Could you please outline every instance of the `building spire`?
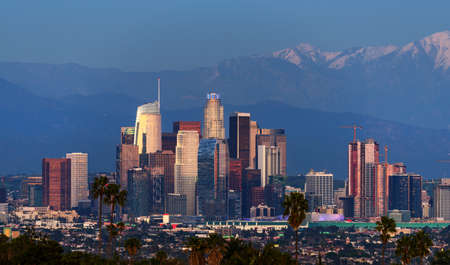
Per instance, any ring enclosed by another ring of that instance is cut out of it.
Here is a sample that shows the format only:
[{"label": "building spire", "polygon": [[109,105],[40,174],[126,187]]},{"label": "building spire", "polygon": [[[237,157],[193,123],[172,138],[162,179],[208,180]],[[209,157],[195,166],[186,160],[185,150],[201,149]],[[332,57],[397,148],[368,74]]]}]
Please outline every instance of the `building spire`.
[{"label": "building spire", "polygon": [[158,84],[158,109],[160,112],[160,79],[158,76],[157,80]]}]

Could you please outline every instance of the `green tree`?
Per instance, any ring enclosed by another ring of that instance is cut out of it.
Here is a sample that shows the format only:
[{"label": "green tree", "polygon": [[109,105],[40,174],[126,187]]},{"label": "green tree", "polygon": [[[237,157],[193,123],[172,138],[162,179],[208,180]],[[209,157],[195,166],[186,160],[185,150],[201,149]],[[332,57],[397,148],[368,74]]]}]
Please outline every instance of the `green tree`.
[{"label": "green tree", "polygon": [[255,250],[247,243],[246,243],[241,240],[235,238],[231,238],[225,245],[225,251],[224,256],[222,260],[222,265],[234,265],[247,264],[251,264],[252,258],[255,254]]},{"label": "green tree", "polygon": [[207,248],[206,247],[205,241],[196,237],[190,237],[186,243],[186,246],[189,248],[190,252],[188,260],[189,258],[189,264],[192,265],[204,265],[205,263],[205,253]]},{"label": "green tree", "polygon": [[402,264],[405,265],[410,264],[411,260],[414,255],[413,236],[411,235],[405,235],[398,239],[397,242],[396,252],[395,250],[396,255],[400,257]]},{"label": "green tree", "polygon": [[433,245],[433,243],[431,239],[427,233],[423,230],[418,231],[413,237],[413,242],[412,242],[414,249],[413,257],[419,257],[421,265],[423,264],[423,259],[430,254],[430,249]]},{"label": "green tree", "polygon": [[286,195],[282,204],[284,211],[283,215],[284,217],[288,216],[288,222],[295,232],[295,247],[296,249],[295,254],[295,258],[298,262],[298,230],[301,224],[306,217],[306,212],[308,209],[308,203],[304,196],[304,194],[296,192],[294,192],[289,195],[290,196]]},{"label": "green tree", "polygon": [[108,185],[108,181],[107,177],[103,176],[99,177],[96,177],[92,186],[91,191],[92,194],[95,199],[99,199],[98,212],[98,227],[99,231],[98,238],[99,243],[98,248],[98,252],[100,255],[102,248],[102,214],[104,197],[107,185]]},{"label": "green tree", "polygon": [[431,263],[431,265],[446,265],[450,264],[450,249],[446,250],[443,250],[436,252]]},{"label": "green tree", "polygon": [[135,238],[130,238],[126,240],[124,245],[128,253],[129,257],[129,264],[133,264],[134,258],[137,254],[139,250],[141,247],[141,242],[139,239]]},{"label": "green tree", "polygon": [[396,225],[395,220],[386,216],[381,217],[381,221],[377,221],[376,224],[376,230],[380,233],[380,237],[383,245],[382,248],[382,260],[381,264],[384,265],[385,263],[385,252],[386,246],[388,242],[391,237],[391,234],[396,232]]},{"label": "green tree", "polygon": [[121,190],[121,186],[118,184],[108,184],[106,187],[104,201],[108,205],[110,205],[110,225],[108,229],[110,233],[109,237],[110,249],[110,254],[112,258],[114,254],[113,243],[114,238],[118,235],[119,231],[117,225],[114,224],[115,216],[115,209],[116,205],[124,207],[127,197],[127,190]]}]

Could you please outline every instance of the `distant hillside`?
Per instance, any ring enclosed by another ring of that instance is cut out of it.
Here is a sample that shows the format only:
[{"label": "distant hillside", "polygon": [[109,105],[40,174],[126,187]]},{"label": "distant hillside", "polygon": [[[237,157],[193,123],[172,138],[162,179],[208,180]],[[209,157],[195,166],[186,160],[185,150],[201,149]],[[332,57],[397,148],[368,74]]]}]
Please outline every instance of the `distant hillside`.
[{"label": "distant hillside", "polygon": [[[89,152],[90,171],[114,170],[115,145],[119,142],[119,127],[134,124],[136,107],[145,101],[118,94],[99,94],[84,96],[71,96],[60,99],[46,99],[35,95],[5,80],[0,80],[0,121],[2,125],[0,132],[0,174],[24,172],[40,172],[42,157],[61,157],[67,152]],[[347,169],[347,144],[352,138],[352,131],[348,129],[341,129],[340,126],[356,123],[365,127],[359,134],[359,138],[373,137],[382,145],[386,144],[390,145],[389,161],[405,162],[410,170],[433,177],[442,176],[444,166],[435,162],[439,159],[445,159],[450,148],[450,131],[419,128],[395,122],[381,120],[367,116],[348,113],[332,113],[294,107],[274,101],[268,101],[259,104],[244,106],[235,106],[225,105],[226,122],[230,112],[237,111],[251,112],[253,119],[258,121],[259,126],[269,128],[285,128],[288,136],[288,174],[306,173],[310,169],[326,169],[334,173],[337,178],[345,178]],[[171,130],[171,122],[177,120],[202,120],[202,107],[179,110],[162,109],[163,127],[166,131]],[[203,99],[197,102],[198,107],[204,104]]]},{"label": "distant hillside", "polygon": [[424,127],[450,129],[450,106],[448,102],[450,95],[450,31],[442,31],[399,47],[390,45],[375,47],[358,47],[337,51],[323,51],[303,42],[296,47],[273,52],[269,54],[234,58],[220,62],[214,66],[194,69],[187,71],[163,71],[158,73],[144,72],[127,72],[116,69],[96,69],[74,64],[63,64],[59,65],[9,62],[0,63],[0,77],[27,89],[38,96],[60,99],[74,95],[85,96],[100,95],[125,95],[137,101],[156,97],[156,77],[161,76],[163,89],[162,98],[164,107],[170,110],[196,107],[203,100],[206,93],[211,90],[218,90],[228,104],[243,105],[259,104],[268,100],[283,102],[294,107],[314,109],[331,112],[352,112]]}]

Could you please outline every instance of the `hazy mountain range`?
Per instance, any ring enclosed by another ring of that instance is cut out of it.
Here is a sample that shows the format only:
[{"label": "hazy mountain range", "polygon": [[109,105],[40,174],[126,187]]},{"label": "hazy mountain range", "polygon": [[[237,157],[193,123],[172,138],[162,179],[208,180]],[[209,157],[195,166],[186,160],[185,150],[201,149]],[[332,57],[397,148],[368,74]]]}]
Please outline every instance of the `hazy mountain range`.
[{"label": "hazy mountain range", "polygon": [[354,48],[341,51],[327,52],[305,44],[267,54],[236,58],[220,62],[214,66],[185,71],[139,72],[127,72],[116,69],[96,69],[74,64],[49,64],[0,62],[0,121],[3,125],[0,134],[0,174],[27,171],[40,172],[40,159],[44,156],[63,156],[65,152],[81,151],[90,153],[90,169],[114,169],[114,150],[119,137],[119,127],[133,124],[136,106],[156,97],[156,76],[162,79],[163,126],[169,131],[171,120],[202,120],[201,108],[207,92],[212,90],[221,93],[227,114],[232,111],[249,111],[262,127],[286,127],[290,146],[288,153],[288,173],[306,172],[309,168],[328,169],[342,179],[346,174],[346,145],[352,138],[351,130],[338,127],[355,123],[363,125],[360,138],[373,137],[381,143],[390,145],[389,161],[405,161],[412,171],[435,177],[443,174],[445,166],[437,163],[437,159],[447,159],[450,148],[450,88],[450,31],[444,31],[400,47],[391,46]]}]

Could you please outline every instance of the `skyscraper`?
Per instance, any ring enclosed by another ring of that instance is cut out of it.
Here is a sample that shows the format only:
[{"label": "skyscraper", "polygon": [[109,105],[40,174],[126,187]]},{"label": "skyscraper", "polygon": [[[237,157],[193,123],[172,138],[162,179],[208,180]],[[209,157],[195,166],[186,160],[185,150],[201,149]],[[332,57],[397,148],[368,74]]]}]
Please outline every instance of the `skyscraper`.
[{"label": "skyscraper", "polygon": [[377,203],[377,185],[378,183],[377,178],[378,176],[377,169],[379,162],[379,145],[373,139],[369,139],[364,142],[365,143],[358,141],[350,143],[348,147],[348,168],[349,184],[348,195],[353,197],[354,205],[354,213],[355,217],[371,217],[376,215]]},{"label": "skyscraper", "polygon": [[242,161],[239,159],[230,159],[229,164],[229,189],[234,191],[241,192],[242,190],[242,180],[243,168]]},{"label": "skyscraper", "polygon": [[249,168],[255,169],[257,166],[257,160],[256,162],[257,157],[256,152],[257,154],[256,136],[258,132],[258,126],[256,121],[254,121],[250,120],[250,141],[249,146],[250,150],[249,161]]},{"label": "skyscraper", "polygon": [[312,170],[305,175],[305,192],[311,193],[317,195],[318,195],[322,198],[321,201],[324,206],[333,204],[333,174],[322,171],[316,171]]},{"label": "skyscraper", "polygon": [[281,174],[280,148],[276,146],[270,146],[268,147],[264,145],[258,145],[258,153],[257,151],[258,157],[258,168],[261,172],[261,187],[265,187],[268,182],[270,176],[276,176]]},{"label": "skyscraper", "polygon": [[[279,175],[286,176],[287,172],[287,161],[286,163],[287,158],[286,154],[287,142],[285,131],[284,129],[270,129],[258,128],[256,136],[256,148],[261,145],[265,146],[269,148],[273,146],[279,148]],[[258,157],[256,161],[258,161]]]},{"label": "skyscraper", "polygon": [[161,125],[160,105],[159,90],[159,78],[158,80],[158,100],[154,102],[145,104],[138,107],[137,110],[135,130],[134,144],[139,147],[139,153],[150,153],[162,150]]},{"label": "skyscraper", "polygon": [[209,218],[216,219],[225,218],[227,215],[226,207],[227,203],[227,191],[228,169],[229,160],[228,159],[228,147],[225,140],[209,139],[202,139],[199,144],[198,157],[198,180],[197,184],[198,202],[198,206],[199,214]]},{"label": "skyscraper", "polygon": [[179,133],[177,132],[181,130],[188,131],[197,131],[201,139],[201,122],[199,121],[175,121],[177,122],[173,122],[173,133]]},{"label": "skyscraper", "polygon": [[196,189],[198,174],[198,156],[199,136],[197,131],[187,131],[179,130],[177,136],[177,142],[175,164],[175,194],[186,195],[186,214],[191,216],[196,215]]},{"label": "skyscraper", "polygon": [[162,133],[162,150],[164,151],[168,150],[173,152],[174,154],[176,151],[177,134],[175,133],[170,133],[164,132],[166,133]]},{"label": "skyscraper", "polygon": [[134,144],[135,127],[121,127],[121,144],[125,144],[130,145]]},{"label": "skyscraper", "polygon": [[133,168],[128,170],[128,196],[127,200],[128,208],[128,213],[134,218],[142,216],[147,216],[150,214],[151,206],[151,192],[150,188],[151,186],[149,172],[141,168]]},{"label": "skyscraper", "polygon": [[[256,194],[255,196],[253,196],[252,191],[253,191],[253,187],[261,187],[261,175],[260,170],[256,169],[250,169],[248,168],[243,170],[242,191],[242,216],[245,217],[249,217],[250,215],[250,210],[252,202],[252,198],[256,198]],[[258,192],[258,190],[255,191]]]},{"label": "skyscraper", "polygon": [[175,153],[171,151],[167,150],[165,151],[160,151],[153,153],[141,155],[141,162],[140,166],[144,168],[150,168],[148,169],[157,168],[163,168],[164,184],[164,194],[173,193],[174,191],[174,175],[175,157]]},{"label": "skyscraper", "polygon": [[422,182],[422,178],[420,175],[412,174],[396,174],[389,177],[389,210],[409,210],[411,214],[411,217],[422,218],[422,202],[421,198]]},{"label": "skyscraper", "polygon": [[250,113],[245,113],[235,112],[230,116],[229,133],[229,148],[230,158],[241,159],[244,170],[249,167],[250,153]]},{"label": "skyscraper", "polygon": [[204,108],[203,131],[203,138],[208,139],[225,139],[224,116],[224,112],[222,104],[221,105],[220,95],[215,93],[208,93],[207,96],[207,101]]},{"label": "skyscraper", "polygon": [[434,212],[434,216],[437,218],[441,218],[445,220],[450,220],[450,178],[445,178],[447,179],[441,179],[440,183],[439,184],[435,186],[434,193],[434,206],[433,208]]},{"label": "skyscraper", "polygon": [[60,158],[44,158],[42,162],[43,193],[43,206],[49,206],[55,210],[66,210],[70,209],[71,205],[70,200],[71,202],[71,164],[70,159]]},{"label": "skyscraper", "polygon": [[87,200],[89,196],[88,177],[88,153],[67,153],[66,156],[67,159],[70,159],[71,163],[71,208],[78,207],[78,202],[81,200]]},{"label": "skyscraper", "polygon": [[116,169],[117,177],[116,175],[117,181],[122,187],[122,188],[127,189],[128,179],[128,170],[139,166],[139,153],[138,146],[133,144],[118,144],[116,151]]}]

